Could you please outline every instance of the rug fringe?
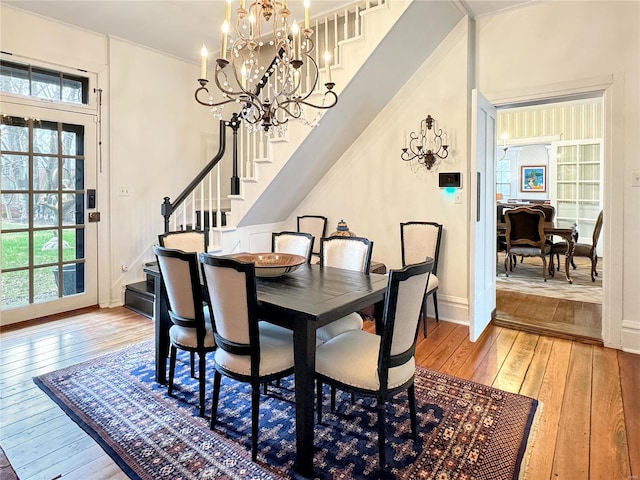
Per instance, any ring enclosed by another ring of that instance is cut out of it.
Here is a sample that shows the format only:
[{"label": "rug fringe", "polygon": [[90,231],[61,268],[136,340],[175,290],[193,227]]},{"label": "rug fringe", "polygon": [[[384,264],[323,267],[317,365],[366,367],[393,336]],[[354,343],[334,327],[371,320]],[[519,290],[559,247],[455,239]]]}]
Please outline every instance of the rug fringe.
[{"label": "rug fringe", "polygon": [[529,465],[535,443],[540,425],[540,420],[543,410],[543,403],[538,400],[538,403],[532,424],[524,456],[519,473],[518,480],[526,480],[529,472]]}]

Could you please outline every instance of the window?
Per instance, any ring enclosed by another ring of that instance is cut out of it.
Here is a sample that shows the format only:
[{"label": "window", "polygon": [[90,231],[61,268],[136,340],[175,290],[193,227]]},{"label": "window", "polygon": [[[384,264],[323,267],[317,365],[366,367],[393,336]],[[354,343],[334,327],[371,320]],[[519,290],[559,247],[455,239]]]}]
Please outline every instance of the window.
[{"label": "window", "polygon": [[88,104],[88,92],[89,82],[88,78],[32,66],[1,60],[0,65],[0,92],[35,97],[48,100],[79,104]]},{"label": "window", "polygon": [[511,197],[511,163],[510,158],[506,157],[501,159],[501,155],[504,157],[504,153],[502,148],[498,149],[496,165],[496,194],[502,194],[502,198],[506,200]]}]

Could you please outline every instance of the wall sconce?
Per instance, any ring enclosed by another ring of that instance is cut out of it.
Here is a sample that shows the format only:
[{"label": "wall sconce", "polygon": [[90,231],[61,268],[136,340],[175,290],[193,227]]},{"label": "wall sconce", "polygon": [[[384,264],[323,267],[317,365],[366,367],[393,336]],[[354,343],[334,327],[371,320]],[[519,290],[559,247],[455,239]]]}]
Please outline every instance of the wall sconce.
[{"label": "wall sconce", "polygon": [[507,133],[503,133],[502,137],[501,137],[503,141],[503,153],[501,157],[497,160],[501,160],[505,158],[509,147],[507,145],[508,134]]},{"label": "wall sconce", "polygon": [[404,135],[404,147],[402,148],[401,159],[404,161],[409,161],[417,159],[418,164],[423,165],[429,170],[441,159],[447,158],[448,154],[448,145],[444,144],[442,129],[437,129],[435,123],[435,119],[428,114],[427,117],[421,121],[419,133],[411,132],[410,137],[409,144],[407,145],[406,131]]}]

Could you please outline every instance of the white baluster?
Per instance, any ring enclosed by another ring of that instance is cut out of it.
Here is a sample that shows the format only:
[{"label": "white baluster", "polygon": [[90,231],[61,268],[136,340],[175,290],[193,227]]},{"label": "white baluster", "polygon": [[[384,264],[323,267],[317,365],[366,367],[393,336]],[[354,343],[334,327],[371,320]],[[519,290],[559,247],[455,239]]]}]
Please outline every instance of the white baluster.
[{"label": "white baluster", "polygon": [[356,6],[355,11],[355,36],[356,38],[360,36],[360,26],[361,28],[360,19],[360,10],[358,6]]}]

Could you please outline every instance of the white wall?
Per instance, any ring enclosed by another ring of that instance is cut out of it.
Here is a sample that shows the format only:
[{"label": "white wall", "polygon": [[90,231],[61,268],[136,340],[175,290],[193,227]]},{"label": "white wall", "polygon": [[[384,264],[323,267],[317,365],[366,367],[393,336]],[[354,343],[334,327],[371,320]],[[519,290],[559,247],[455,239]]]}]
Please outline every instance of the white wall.
[{"label": "white wall", "polygon": [[[366,237],[374,241],[373,260],[384,262],[388,268],[401,267],[400,222],[413,220],[434,221],[444,224],[438,271],[441,284],[438,296],[440,317],[463,322],[467,322],[468,229],[466,199],[468,189],[467,142],[467,60],[468,22],[465,17],[453,30],[431,56],[344,154],[338,162],[310,193],[286,222],[287,227],[295,229],[297,214],[317,214],[328,216],[328,233],[333,232],[339,220],[344,219],[357,235]],[[413,173],[409,164],[402,161],[400,157],[404,132],[418,131],[420,122],[428,114],[435,118],[448,135],[451,143],[451,155],[436,169],[429,171],[421,167],[418,173]],[[459,171],[463,174],[462,204],[454,204],[454,194],[446,192],[438,187],[438,171],[448,172]]]},{"label": "white wall", "polygon": [[[198,73],[197,66],[146,48],[111,38],[109,42],[110,99],[111,187],[111,229],[113,233],[111,272],[111,304],[122,303],[122,292],[125,285],[142,278],[142,265],[153,258],[150,246],[157,242],[157,235],[163,231],[163,218],[160,213],[163,196],[177,197],[204,165],[218,150],[218,121],[213,119],[206,108],[199,105],[192,99]],[[127,187],[130,196],[119,196],[120,187]],[[130,270],[126,273],[122,271],[122,264],[127,264]]]},{"label": "white wall", "polygon": [[640,110],[640,3],[608,1],[534,2],[496,15],[479,18],[477,22],[477,86],[496,102],[527,98],[541,98],[594,89],[605,89],[605,216],[604,225],[606,242],[604,256],[604,340],[607,345],[640,352],[640,280],[637,274],[640,268],[640,253],[636,247],[640,232],[640,188],[631,186],[631,172],[640,170]]}]

